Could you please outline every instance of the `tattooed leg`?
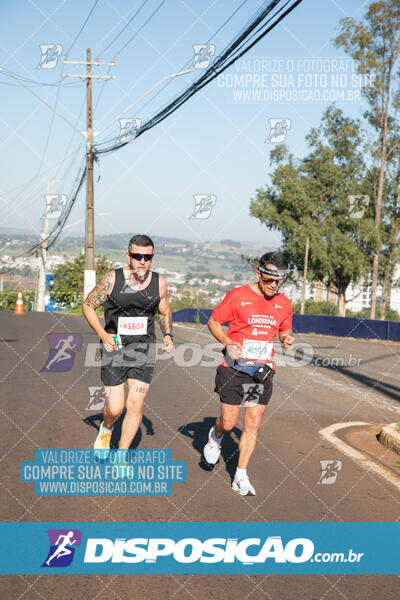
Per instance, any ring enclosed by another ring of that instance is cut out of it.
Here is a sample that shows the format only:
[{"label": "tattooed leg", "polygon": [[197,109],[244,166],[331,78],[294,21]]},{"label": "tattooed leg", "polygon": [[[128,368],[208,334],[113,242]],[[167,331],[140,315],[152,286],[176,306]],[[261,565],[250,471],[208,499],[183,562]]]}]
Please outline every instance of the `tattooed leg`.
[{"label": "tattooed leg", "polygon": [[150,384],[137,380],[128,378],[128,394],[126,406],[127,411],[123,421],[120,441],[119,446],[120,449],[128,449],[130,446],[137,432],[142,420],[144,401],[149,388]]}]

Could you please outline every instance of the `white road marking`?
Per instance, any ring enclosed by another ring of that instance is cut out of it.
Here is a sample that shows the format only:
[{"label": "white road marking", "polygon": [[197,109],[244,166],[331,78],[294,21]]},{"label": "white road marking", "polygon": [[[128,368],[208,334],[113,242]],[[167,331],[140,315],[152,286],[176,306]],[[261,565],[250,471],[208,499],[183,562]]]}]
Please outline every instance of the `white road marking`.
[{"label": "white road marking", "polygon": [[377,464],[370,459],[366,457],[360,452],[351,447],[334,435],[336,431],[350,427],[363,426],[369,426],[371,423],[361,422],[348,422],[346,423],[337,423],[329,426],[319,431],[320,435],[331,444],[366,469],[372,471],[382,477],[400,490],[400,479],[394,476],[391,472]]},{"label": "white road marking", "polygon": [[205,335],[208,337],[212,337],[213,336],[209,333],[204,332],[196,329],[196,328],[189,327],[184,325],[174,323],[173,326],[174,328],[178,327],[179,328],[183,328],[190,331],[198,334]]}]

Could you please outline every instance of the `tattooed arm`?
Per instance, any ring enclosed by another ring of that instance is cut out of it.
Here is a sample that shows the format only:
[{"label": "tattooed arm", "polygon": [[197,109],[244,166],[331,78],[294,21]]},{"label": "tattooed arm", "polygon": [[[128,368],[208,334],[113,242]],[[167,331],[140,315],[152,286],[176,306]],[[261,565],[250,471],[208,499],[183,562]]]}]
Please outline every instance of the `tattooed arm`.
[{"label": "tattooed arm", "polygon": [[160,275],[159,277],[160,285],[159,283],[160,291],[160,301],[158,306],[158,310],[160,317],[160,326],[163,336],[164,346],[163,350],[167,352],[171,352],[174,348],[173,342],[171,337],[166,334],[171,333],[172,335],[172,314],[170,310],[169,303],[167,285],[165,278]]},{"label": "tattooed arm", "polygon": [[102,279],[91,291],[88,295],[82,306],[82,312],[91,327],[95,331],[102,341],[106,350],[109,351],[115,350],[117,346],[113,340],[113,334],[110,334],[105,331],[96,313],[96,309],[105,303],[108,296],[112,291],[115,281],[115,271],[110,271],[104,275]]}]

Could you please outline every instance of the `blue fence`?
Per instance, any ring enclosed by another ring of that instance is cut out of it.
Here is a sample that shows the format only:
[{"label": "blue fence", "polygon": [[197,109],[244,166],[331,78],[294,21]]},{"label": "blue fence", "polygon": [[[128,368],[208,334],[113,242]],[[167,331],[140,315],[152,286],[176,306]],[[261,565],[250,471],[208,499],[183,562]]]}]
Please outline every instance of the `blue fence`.
[{"label": "blue fence", "polygon": [[[295,314],[293,317],[293,331],[299,333],[313,333],[343,337],[347,337],[371,339],[400,341],[400,322],[385,321],[366,319],[334,317],[330,316],[310,315],[301,315]],[[203,309],[187,308],[173,313],[173,319],[177,322],[185,322],[206,324],[212,312],[210,309]]]}]

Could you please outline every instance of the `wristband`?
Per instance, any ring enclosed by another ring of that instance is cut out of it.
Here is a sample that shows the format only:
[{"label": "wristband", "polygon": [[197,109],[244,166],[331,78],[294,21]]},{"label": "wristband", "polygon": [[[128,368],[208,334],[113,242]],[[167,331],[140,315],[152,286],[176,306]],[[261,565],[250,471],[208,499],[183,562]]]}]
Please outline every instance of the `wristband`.
[{"label": "wristband", "polygon": [[170,337],[173,342],[173,334],[171,333],[166,333],[165,332],[164,337],[166,336],[170,336]]}]

